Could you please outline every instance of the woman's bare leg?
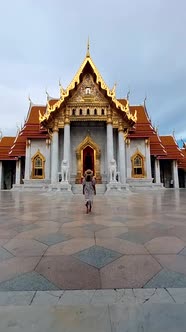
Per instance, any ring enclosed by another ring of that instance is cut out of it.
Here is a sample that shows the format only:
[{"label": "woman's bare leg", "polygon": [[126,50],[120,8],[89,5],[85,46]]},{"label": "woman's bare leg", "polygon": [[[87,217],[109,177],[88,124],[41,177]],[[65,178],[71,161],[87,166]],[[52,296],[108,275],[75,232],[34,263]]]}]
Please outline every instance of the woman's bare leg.
[{"label": "woman's bare leg", "polygon": [[89,211],[88,205],[89,205],[87,201],[86,204],[85,204],[87,209],[86,212],[87,214]]}]

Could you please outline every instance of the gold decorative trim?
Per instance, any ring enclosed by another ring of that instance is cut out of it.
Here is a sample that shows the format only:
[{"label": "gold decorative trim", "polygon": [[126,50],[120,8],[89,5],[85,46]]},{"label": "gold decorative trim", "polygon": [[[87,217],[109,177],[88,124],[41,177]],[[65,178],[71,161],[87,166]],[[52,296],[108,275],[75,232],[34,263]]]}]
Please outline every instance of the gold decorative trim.
[{"label": "gold decorative trim", "polygon": [[50,138],[47,138],[46,141],[46,146],[49,147],[51,143],[51,142]]},{"label": "gold decorative trim", "polygon": [[[146,177],[145,169],[144,164],[146,158],[145,157],[137,148],[137,152],[136,150],[135,154],[133,154],[131,158],[132,168],[132,177],[135,178],[142,178]],[[135,174],[134,169],[135,168],[137,168],[134,164],[135,159],[138,155],[141,159],[142,163],[141,162],[141,167],[138,167],[142,169],[142,173],[140,174]]]},{"label": "gold decorative trim", "polygon": [[99,146],[94,142],[90,136],[91,135],[87,135],[84,139],[78,146],[76,150],[77,164],[77,170],[76,183],[81,183],[81,179],[83,175],[83,150],[88,146],[90,146],[94,151],[94,166],[95,174],[94,174],[98,183],[101,183],[100,168],[100,160],[101,152]]},{"label": "gold decorative trim", "polygon": [[[45,163],[46,159],[45,158],[41,153],[39,149],[38,150],[31,159],[32,163],[32,173],[31,178],[34,179],[44,179],[45,177]],[[39,169],[42,169],[42,173],[41,177],[40,175],[35,176],[37,175],[34,175],[35,166],[34,168],[34,162],[36,158],[37,157],[41,158],[42,162],[42,167]]]},{"label": "gold decorative trim", "polygon": [[59,128],[58,127],[58,121],[59,120],[55,119],[53,127],[53,132],[58,132]]},{"label": "gold decorative trim", "polygon": [[87,63],[89,63],[96,77],[96,82],[101,88],[107,92],[107,96],[111,98],[111,101],[115,104],[116,108],[120,110],[124,113],[126,114],[127,118],[135,123],[137,120],[137,111],[133,116],[130,112],[129,106],[129,102],[127,99],[127,103],[126,106],[125,106],[119,102],[116,98],[115,91],[115,86],[114,88],[110,90],[104,81],[95,65],[90,56],[91,55],[87,55],[73,79],[69,85],[66,90],[62,89],[60,89],[60,99],[53,105],[51,106],[48,102],[46,112],[43,116],[39,110],[39,119],[40,123],[41,123],[49,119],[51,112],[52,114],[55,110],[60,108],[65,99],[66,98],[70,95],[70,91],[74,89],[76,85],[80,83],[80,76],[84,69]]},{"label": "gold decorative trim", "polygon": [[127,138],[125,140],[127,146],[129,147],[130,145],[130,140],[131,139]]},{"label": "gold decorative trim", "polygon": [[26,146],[28,149],[31,145],[31,141],[32,140],[28,139],[26,141]]},{"label": "gold decorative trim", "polygon": [[148,139],[145,139],[145,144],[148,148],[150,144],[150,142],[149,137]]},{"label": "gold decorative trim", "polygon": [[118,132],[123,132],[124,128],[123,123],[123,121],[119,119],[118,124]]}]

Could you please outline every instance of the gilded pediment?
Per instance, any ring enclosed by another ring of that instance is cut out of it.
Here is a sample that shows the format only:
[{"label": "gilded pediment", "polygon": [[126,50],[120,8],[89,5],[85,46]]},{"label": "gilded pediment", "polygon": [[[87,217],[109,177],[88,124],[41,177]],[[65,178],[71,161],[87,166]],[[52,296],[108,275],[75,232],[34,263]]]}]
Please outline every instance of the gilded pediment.
[{"label": "gilded pediment", "polygon": [[85,104],[90,103],[90,104],[101,103],[105,105],[106,103],[108,106],[108,101],[103,95],[100,91],[98,85],[95,83],[91,74],[87,73],[84,77],[81,83],[79,83],[79,84],[76,91],[74,92],[73,96],[69,99],[68,104],[85,103]]},{"label": "gilded pediment", "polygon": [[129,102],[124,106],[119,100],[117,100],[115,91],[116,85],[112,90],[107,86],[100,74],[88,52],[84,60],[73,79],[67,88],[65,89],[60,86],[60,98],[53,104],[47,103],[47,109],[44,115],[39,112],[39,120],[45,127],[52,116],[52,114],[59,111],[61,107],[65,106],[70,103],[72,106],[74,102],[78,108],[78,104],[83,103],[83,106],[91,107],[92,106],[106,107],[110,104],[122,114],[123,119],[127,119],[126,120],[130,126],[134,124],[137,120],[137,112],[134,114],[130,113]]}]

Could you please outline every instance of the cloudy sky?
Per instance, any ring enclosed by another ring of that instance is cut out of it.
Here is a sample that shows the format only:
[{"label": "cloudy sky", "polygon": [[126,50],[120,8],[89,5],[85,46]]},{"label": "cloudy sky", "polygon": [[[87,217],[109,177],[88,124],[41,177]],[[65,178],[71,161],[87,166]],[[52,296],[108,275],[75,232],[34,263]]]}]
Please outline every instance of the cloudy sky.
[{"label": "cloudy sky", "polygon": [[68,85],[85,57],[87,40],[90,36],[90,50],[92,58],[109,87],[117,83],[117,98],[125,97],[130,88],[130,104],[142,104],[146,95],[147,97],[146,105],[153,124],[159,128],[159,133],[163,135],[175,133],[175,138],[186,140],[186,0],[96,0],[92,1],[82,0],[14,0],[0,1],[0,101],[0,128],[4,135],[15,135],[17,126],[24,122],[29,106],[28,98],[29,94],[34,104],[46,104],[46,89],[52,97],[59,97],[59,78],[64,88]]}]

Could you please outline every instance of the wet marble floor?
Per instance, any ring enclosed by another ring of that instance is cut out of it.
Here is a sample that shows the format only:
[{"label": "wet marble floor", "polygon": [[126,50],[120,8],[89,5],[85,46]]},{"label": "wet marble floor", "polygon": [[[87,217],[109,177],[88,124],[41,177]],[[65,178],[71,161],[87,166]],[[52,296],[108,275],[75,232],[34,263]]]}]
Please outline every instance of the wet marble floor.
[{"label": "wet marble floor", "polygon": [[93,210],[90,214],[86,214],[83,195],[76,195],[69,197],[64,196],[60,193],[24,192],[0,191],[0,291],[40,291],[113,289],[140,288],[186,288],[186,190],[162,190],[127,194],[122,197],[95,195]]}]

